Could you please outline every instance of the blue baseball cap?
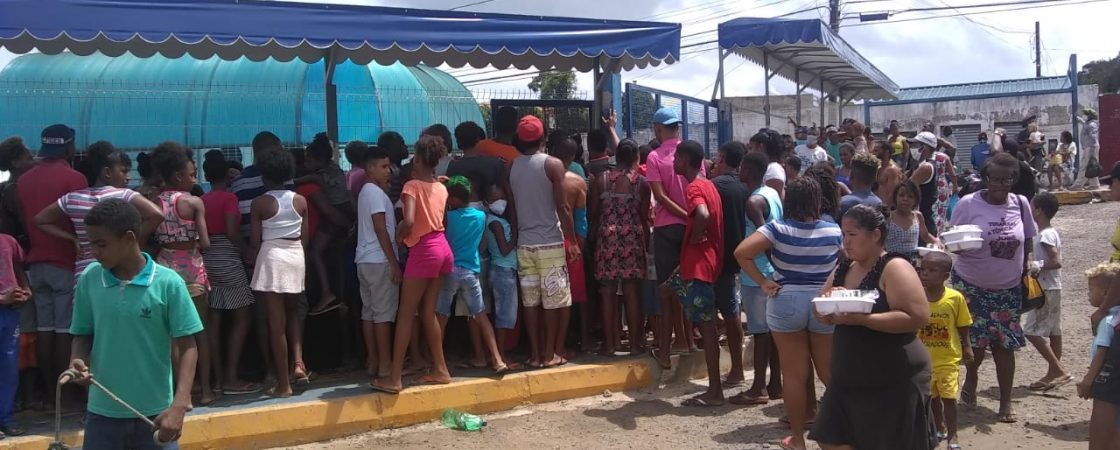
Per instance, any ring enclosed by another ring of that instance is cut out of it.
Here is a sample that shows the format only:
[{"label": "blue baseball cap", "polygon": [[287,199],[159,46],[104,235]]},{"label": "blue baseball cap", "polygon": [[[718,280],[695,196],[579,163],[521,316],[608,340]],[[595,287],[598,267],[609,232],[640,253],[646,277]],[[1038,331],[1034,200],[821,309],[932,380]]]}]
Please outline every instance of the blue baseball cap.
[{"label": "blue baseball cap", "polygon": [[74,143],[75,134],[75,130],[63,124],[55,124],[44,129],[41,134],[41,145],[38,157],[44,158],[59,158],[64,157],[69,146]]},{"label": "blue baseball cap", "polygon": [[672,109],[668,107],[661,107],[654,113],[653,123],[661,125],[670,125],[679,124],[681,121],[677,113]]}]

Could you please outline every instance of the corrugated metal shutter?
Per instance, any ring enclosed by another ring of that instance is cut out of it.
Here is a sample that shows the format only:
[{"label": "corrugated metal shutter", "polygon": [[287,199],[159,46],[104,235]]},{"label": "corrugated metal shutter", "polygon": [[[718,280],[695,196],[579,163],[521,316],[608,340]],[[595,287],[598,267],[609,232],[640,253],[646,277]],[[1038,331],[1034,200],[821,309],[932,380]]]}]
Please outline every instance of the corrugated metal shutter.
[{"label": "corrugated metal shutter", "polygon": [[957,148],[956,160],[955,163],[958,173],[963,173],[965,170],[972,169],[971,158],[971,148],[978,143],[978,135],[981,130],[980,124],[974,125],[955,125],[951,127]]},{"label": "corrugated metal shutter", "polygon": [[1012,138],[1017,138],[1017,135],[1025,128],[1021,122],[996,122],[995,125],[996,128],[1003,128],[1006,132],[1006,136]]}]

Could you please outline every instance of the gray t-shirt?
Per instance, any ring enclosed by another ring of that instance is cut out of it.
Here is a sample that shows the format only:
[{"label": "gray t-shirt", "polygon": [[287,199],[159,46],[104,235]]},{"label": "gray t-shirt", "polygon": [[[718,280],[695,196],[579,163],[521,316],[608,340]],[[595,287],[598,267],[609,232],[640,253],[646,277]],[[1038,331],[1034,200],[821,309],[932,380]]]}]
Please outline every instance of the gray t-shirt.
[{"label": "gray t-shirt", "polygon": [[515,205],[518,228],[518,246],[549,245],[563,243],[564,239],[556,209],[552,183],[545,170],[545,163],[550,157],[543,153],[517,157],[513,162],[510,171],[510,185],[517,188],[511,189]]}]

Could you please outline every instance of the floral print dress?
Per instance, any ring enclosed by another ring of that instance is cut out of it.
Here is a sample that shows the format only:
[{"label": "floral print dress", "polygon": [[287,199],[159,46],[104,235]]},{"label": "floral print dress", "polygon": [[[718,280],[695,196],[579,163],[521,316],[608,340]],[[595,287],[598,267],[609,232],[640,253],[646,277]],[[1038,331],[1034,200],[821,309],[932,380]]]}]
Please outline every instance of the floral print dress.
[{"label": "floral print dress", "polygon": [[[634,170],[611,170],[604,175],[606,185],[600,197],[600,205],[601,215],[596,253],[596,279],[601,280],[640,280],[646,278],[647,265],[646,250],[647,243],[644,238],[643,227],[639,214],[640,201],[638,191],[640,185],[645,179]],[[612,188],[619,177],[627,177],[630,187],[627,192],[614,192]]]},{"label": "floral print dress", "polygon": [[955,176],[950,170],[951,165],[950,157],[944,153],[936,151],[931,161],[934,168],[934,174],[936,182],[937,195],[933,209],[934,217],[933,219],[937,229],[936,234],[940,233],[947,230],[949,222],[949,201],[953,193],[950,177]]}]

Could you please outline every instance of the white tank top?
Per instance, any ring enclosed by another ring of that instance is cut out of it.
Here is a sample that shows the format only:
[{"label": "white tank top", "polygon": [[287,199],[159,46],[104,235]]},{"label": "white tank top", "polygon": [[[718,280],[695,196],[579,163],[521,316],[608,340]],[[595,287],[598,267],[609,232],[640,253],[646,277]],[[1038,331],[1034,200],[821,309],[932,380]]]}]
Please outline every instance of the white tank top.
[{"label": "white tank top", "polygon": [[278,205],[278,212],[270,218],[262,220],[262,241],[278,239],[292,239],[300,237],[303,219],[294,208],[293,203],[295,192],[288,190],[273,190],[265,193],[275,198]]}]

